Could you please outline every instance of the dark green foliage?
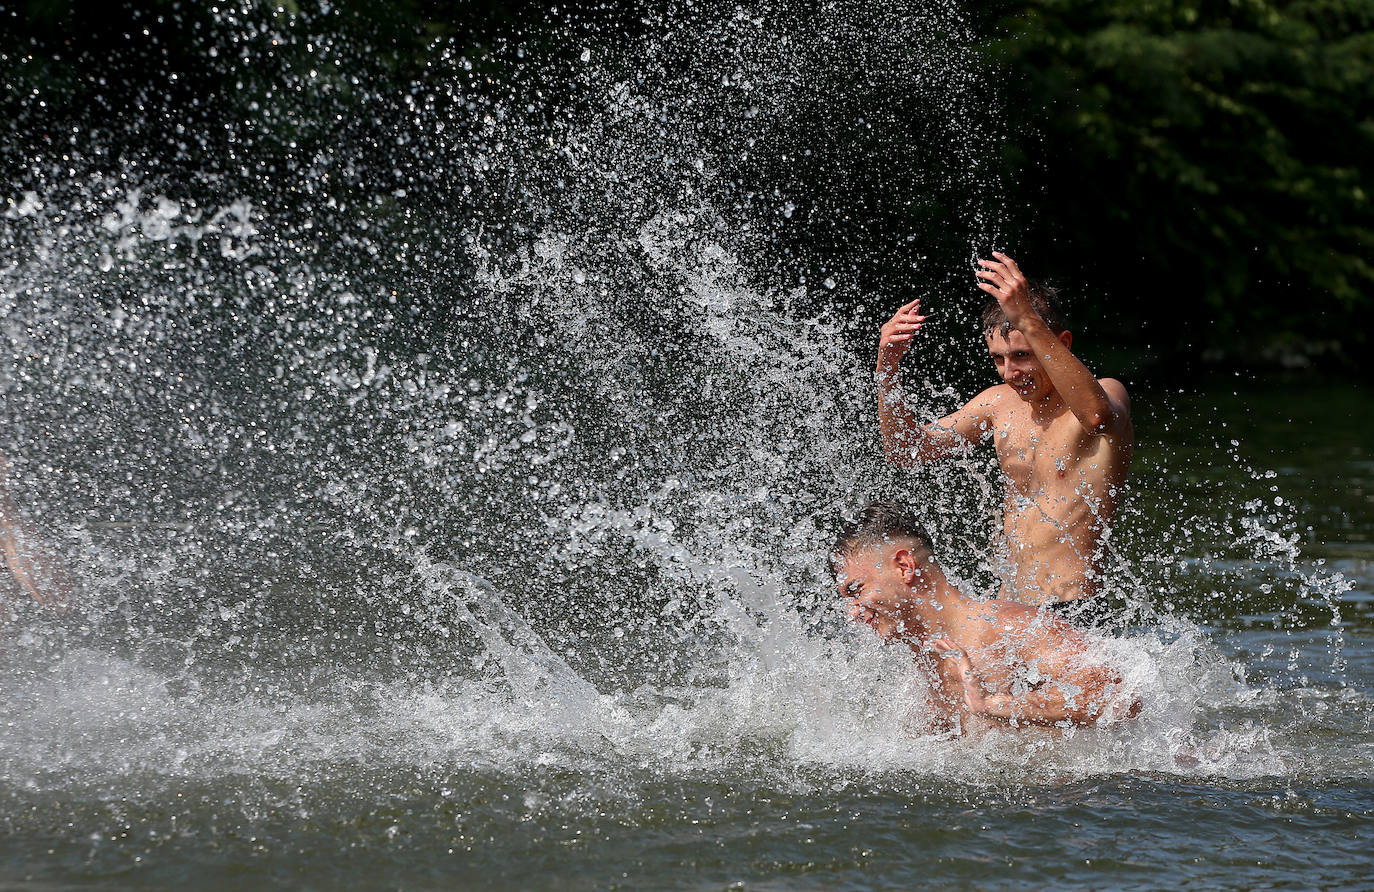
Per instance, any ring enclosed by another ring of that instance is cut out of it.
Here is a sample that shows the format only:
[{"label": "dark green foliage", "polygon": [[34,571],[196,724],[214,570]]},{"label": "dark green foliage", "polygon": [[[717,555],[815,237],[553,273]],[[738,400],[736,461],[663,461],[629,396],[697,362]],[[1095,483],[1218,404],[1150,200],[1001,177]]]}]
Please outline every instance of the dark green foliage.
[{"label": "dark green foliage", "polygon": [[1010,204],[1024,234],[1017,248],[1041,268],[1089,283],[1086,304],[1113,338],[1127,344],[1141,332],[1156,350],[1234,359],[1244,364],[1276,360],[1292,363],[1334,352],[1354,359],[1368,341],[1361,321],[1374,294],[1374,219],[1369,202],[1374,139],[1374,4],[1364,0],[1313,2],[1172,2],[1043,0],[1029,3],[983,4],[987,59],[1006,71],[1006,109],[1016,136],[1008,150]]}]

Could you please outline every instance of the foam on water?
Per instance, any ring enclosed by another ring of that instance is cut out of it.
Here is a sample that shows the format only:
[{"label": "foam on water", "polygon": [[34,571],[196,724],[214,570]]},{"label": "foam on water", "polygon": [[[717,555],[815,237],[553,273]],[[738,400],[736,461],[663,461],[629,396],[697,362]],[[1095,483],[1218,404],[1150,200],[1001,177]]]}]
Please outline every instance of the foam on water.
[{"label": "foam on water", "polygon": [[[788,226],[834,199],[760,188],[830,132],[796,133],[824,91],[858,71],[864,83],[903,90],[950,121],[908,166],[883,158],[919,195],[944,202],[969,245],[995,238],[981,196],[996,133],[976,141],[957,126],[984,97],[957,14],[919,4],[883,3],[858,15],[830,7],[814,20],[787,6],[667,23],[624,48],[608,38],[572,59],[502,56],[508,86],[487,93],[469,59],[436,51],[437,74],[404,96],[371,96],[372,103],[405,110],[396,141],[424,136],[425,175],[372,190],[350,167],[377,162],[332,145],[263,180],[257,195],[217,194],[213,177],[173,180],[164,172],[42,172],[6,203],[0,285],[8,424],[0,435],[29,524],[62,547],[82,587],[71,615],[56,618],[20,601],[0,673],[7,693],[0,761],[7,783],[39,791],[133,783],[129,778],[299,777],[340,765],[445,765],[501,774],[543,767],[595,773],[624,765],[668,776],[745,776],[794,783],[858,772],[914,772],[976,783],[1032,783],[1122,770],[1232,779],[1369,770],[1369,756],[1308,748],[1308,719],[1321,701],[1343,715],[1369,715],[1366,695],[1247,676],[1194,625],[1149,606],[1151,591],[1186,576],[1188,549],[1140,563],[1131,535],[1120,536],[1115,593],[1141,606],[1137,633],[1101,643],[1145,705],[1137,720],[1100,728],[954,739],[930,732],[910,660],[847,626],[834,608],[823,556],[834,516],[873,495],[900,491],[930,523],[953,576],[977,592],[991,587],[987,540],[999,502],[995,475],[980,459],[901,479],[876,456],[867,331],[842,268],[787,267]],[[1334,604],[1340,578],[1303,571],[1283,515],[1254,502],[1177,523],[1178,538],[1216,534],[1244,572],[1287,573],[1298,600]],[[930,335],[943,363],[925,384],[946,403],[977,345],[953,325]],[[327,173],[349,179],[351,215],[341,212]],[[879,248],[854,241],[855,269]]]},{"label": "foam on water", "polygon": [[26,778],[31,789],[61,789],[72,783],[118,786],[128,776],[309,778],[313,770],[344,764],[438,766],[501,774],[549,768],[596,773],[629,768],[666,776],[775,778],[795,786],[802,771],[820,770],[818,784],[848,772],[929,774],[966,783],[1043,783],[1096,774],[1134,771],[1235,780],[1272,776],[1320,778],[1369,769],[1349,753],[1309,749],[1308,729],[1320,702],[1349,714],[1369,714],[1368,696],[1352,690],[1287,689],[1251,683],[1193,628],[1175,635],[1157,632],[1099,643],[1145,705],[1135,720],[1093,729],[990,734],[973,740],[932,732],[921,710],[923,688],[908,659],[862,635],[817,636],[784,610],[762,623],[746,618],[713,681],[600,691],[561,659],[488,585],[461,571],[430,565],[420,572],[453,603],[456,621],[479,635],[493,668],[477,677],[455,674],[430,680],[395,679],[334,667],[310,667],[311,682],[292,692],[265,682],[249,689],[164,675],[102,651],[75,649],[56,654],[13,649],[4,674],[10,697],[5,720],[25,733],[9,735],[0,757],[10,779]]}]

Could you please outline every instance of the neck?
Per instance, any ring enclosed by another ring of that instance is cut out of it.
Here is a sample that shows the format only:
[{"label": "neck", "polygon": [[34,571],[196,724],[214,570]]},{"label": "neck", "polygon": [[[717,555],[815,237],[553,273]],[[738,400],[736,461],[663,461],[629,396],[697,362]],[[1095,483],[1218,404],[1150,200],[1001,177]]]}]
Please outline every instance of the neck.
[{"label": "neck", "polygon": [[1032,416],[1036,421],[1051,419],[1062,413],[1067,407],[1057,390],[1052,389],[1046,396],[1039,400],[1034,401],[1031,405]]},{"label": "neck", "polygon": [[905,639],[907,644],[918,651],[925,641],[933,637],[944,637],[949,633],[950,609],[965,600],[963,594],[950,583],[940,567],[933,562],[928,562],[920,567],[910,587],[910,597],[905,604],[902,618],[906,631]]}]

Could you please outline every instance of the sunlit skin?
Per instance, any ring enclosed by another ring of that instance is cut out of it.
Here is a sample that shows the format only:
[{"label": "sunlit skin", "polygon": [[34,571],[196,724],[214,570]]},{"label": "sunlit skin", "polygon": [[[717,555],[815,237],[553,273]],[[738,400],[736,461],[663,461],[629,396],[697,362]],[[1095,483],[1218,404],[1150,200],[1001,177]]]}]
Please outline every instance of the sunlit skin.
[{"label": "sunlit skin", "polygon": [[899,394],[898,367],[926,320],[918,300],[903,306],[881,329],[877,366],[880,423],[886,457],[900,466],[913,467],[963,453],[970,445],[992,441],[1004,478],[1004,528],[1006,562],[1000,597],[1035,604],[1072,600],[1098,593],[1101,586],[1100,564],[1104,538],[1119,507],[1132,455],[1134,434],[1128,396],[1122,383],[1110,378],[1097,379],[1071,352],[1072,332],[1053,333],[1030,304],[1027,281],[1011,257],[995,252],[996,260],[982,260],[979,287],[997,299],[1012,328],[1005,335],[999,330],[986,335],[987,349],[1002,383],[984,390],[955,412],[931,424],[921,425]]},{"label": "sunlit skin", "polygon": [[1082,725],[1094,723],[1105,717],[1133,717],[1141,707],[1136,699],[1116,695],[1121,679],[1112,669],[1092,659],[1084,634],[1060,618],[1021,603],[1002,600],[979,601],[966,597],[952,585],[928,551],[917,541],[901,538],[854,549],[844,559],[835,581],[849,618],[869,626],[885,643],[906,645],[930,683],[932,713],[939,723],[967,733],[986,728],[1027,725]]},{"label": "sunlit skin", "polygon": [[[23,535],[19,511],[8,494],[7,483],[9,463],[0,455],[0,552],[18,590],[41,604],[58,611],[65,611],[69,606],[71,590],[65,574],[57,565],[55,558],[50,555],[35,553],[40,544],[31,536]],[[7,611],[0,611],[1,621]]]}]

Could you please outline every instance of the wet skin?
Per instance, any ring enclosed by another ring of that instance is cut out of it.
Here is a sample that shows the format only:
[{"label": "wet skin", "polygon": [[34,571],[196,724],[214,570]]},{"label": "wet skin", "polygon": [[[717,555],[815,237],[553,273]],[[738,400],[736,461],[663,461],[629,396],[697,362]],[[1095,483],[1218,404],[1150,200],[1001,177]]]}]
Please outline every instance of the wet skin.
[{"label": "wet skin", "polygon": [[[979,440],[993,442],[1004,481],[1003,525],[1008,563],[1002,595],[1036,603],[1064,600],[1095,594],[1100,586],[1101,542],[1119,507],[1133,451],[1133,436],[1128,424],[1110,434],[1090,434],[1065,404],[1021,332],[1014,330],[1004,337],[999,333],[987,339],[989,351],[1005,384],[981,393],[970,405],[986,428]],[[1099,385],[1117,393],[1122,404],[1129,405],[1123,386],[1109,378]],[[938,422],[956,430],[963,420],[957,414]]]},{"label": "wet skin", "polygon": [[11,579],[0,583],[0,623],[4,622],[3,600],[23,594],[58,612],[65,612],[68,608],[71,596],[71,584],[56,555],[35,536],[24,529],[19,510],[9,495],[7,487],[10,466],[4,456],[0,454],[0,552]]},{"label": "wet skin", "polygon": [[1106,715],[1129,716],[1138,712],[1139,702],[1117,696],[1118,675],[1091,656],[1084,634],[1054,615],[1008,600],[977,601],[963,595],[950,583],[928,552],[911,540],[898,540],[857,549],[847,556],[835,582],[849,618],[869,626],[886,644],[906,644],[930,683],[930,714],[942,725],[966,732],[985,728],[1038,724],[1090,724]]},{"label": "wet skin", "polygon": [[883,328],[878,356],[879,410],[885,453],[890,461],[908,468],[962,453],[971,445],[992,442],[1004,481],[1003,530],[1006,560],[1000,597],[1038,604],[1090,596],[1100,590],[1103,543],[1120,503],[1132,456],[1134,434],[1126,388],[1116,379],[1098,379],[1071,353],[1072,333],[1053,333],[1029,304],[1026,281],[1011,259],[999,254],[1000,261],[985,261],[983,289],[996,296],[1011,326],[1006,330],[994,330],[986,336],[987,349],[1002,383],[981,392],[957,411],[932,424],[920,425],[898,390],[897,367],[925,320],[918,300],[901,308]]}]

